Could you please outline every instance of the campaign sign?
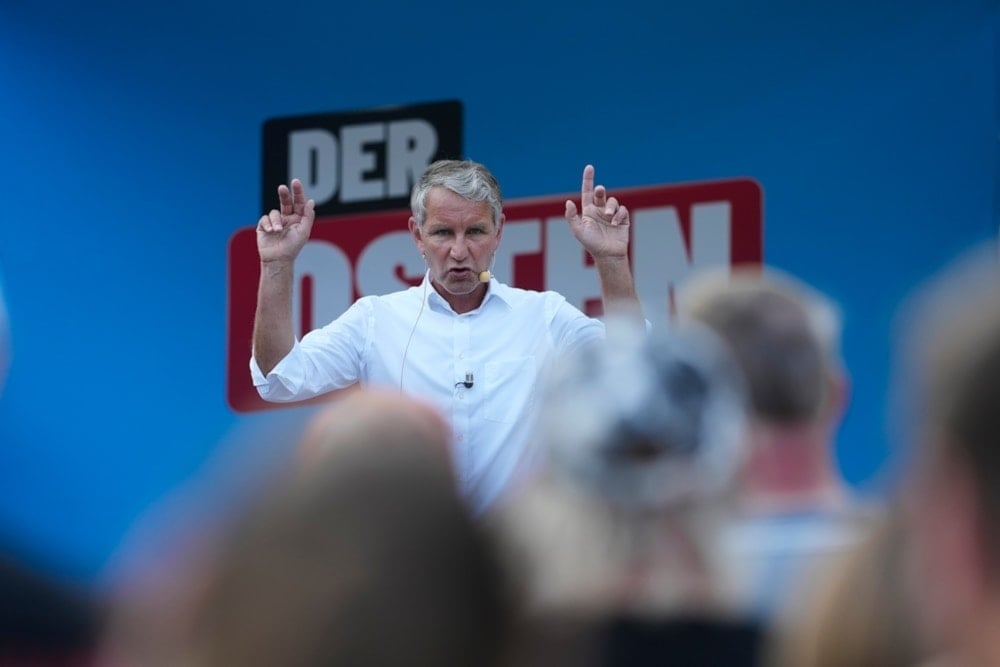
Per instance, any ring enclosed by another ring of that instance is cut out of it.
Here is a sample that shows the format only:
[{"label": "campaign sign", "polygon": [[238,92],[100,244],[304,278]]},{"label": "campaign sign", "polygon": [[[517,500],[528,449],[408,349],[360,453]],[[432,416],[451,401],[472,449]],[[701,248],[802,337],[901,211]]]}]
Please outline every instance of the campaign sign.
[{"label": "campaign sign", "polygon": [[431,103],[270,119],[263,125],[262,212],[276,207],[276,186],[298,177],[315,203],[317,214],[321,216],[406,207],[412,187],[430,162],[440,159],[459,159],[462,155],[462,105],[457,100]]}]

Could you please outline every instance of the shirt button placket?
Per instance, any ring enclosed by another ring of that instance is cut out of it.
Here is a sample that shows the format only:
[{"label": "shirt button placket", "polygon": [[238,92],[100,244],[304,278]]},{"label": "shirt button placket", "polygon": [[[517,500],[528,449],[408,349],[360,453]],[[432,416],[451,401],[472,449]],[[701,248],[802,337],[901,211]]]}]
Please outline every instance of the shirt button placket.
[{"label": "shirt button placket", "polygon": [[[473,391],[477,380],[474,370],[467,361],[470,356],[470,316],[458,316],[456,320],[455,334],[453,340],[453,361],[455,372],[459,382],[456,387],[455,402],[452,412],[455,416],[456,442],[467,446],[471,426],[470,419],[470,401],[466,399],[468,392]],[[474,468],[472,461],[473,453],[463,446],[459,459],[462,463],[462,477],[468,479]],[[472,373],[473,388],[467,388],[461,382],[465,380],[467,373]]]}]

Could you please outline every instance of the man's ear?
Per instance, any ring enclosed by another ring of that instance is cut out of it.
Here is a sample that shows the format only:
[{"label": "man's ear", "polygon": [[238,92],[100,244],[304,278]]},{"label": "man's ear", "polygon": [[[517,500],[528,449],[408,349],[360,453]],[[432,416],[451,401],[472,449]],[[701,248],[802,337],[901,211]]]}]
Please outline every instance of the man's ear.
[{"label": "man's ear", "polygon": [[502,236],[505,220],[505,215],[501,214],[497,223],[496,237],[499,243]]},{"label": "man's ear", "polygon": [[411,216],[408,221],[408,225],[411,235],[418,250],[422,255],[425,253],[420,226],[417,222],[414,217]]},{"label": "man's ear", "polygon": [[835,368],[827,371],[827,392],[824,410],[828,424],[835,427],[842,421],[850,399],[851,388],[849,376],[843,368]]}]

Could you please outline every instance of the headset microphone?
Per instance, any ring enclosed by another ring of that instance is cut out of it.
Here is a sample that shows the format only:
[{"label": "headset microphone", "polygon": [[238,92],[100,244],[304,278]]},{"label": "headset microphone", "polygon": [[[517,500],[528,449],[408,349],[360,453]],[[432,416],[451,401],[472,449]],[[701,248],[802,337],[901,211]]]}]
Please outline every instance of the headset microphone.
[{"label": "headset microphone", "polygon": [[495,251],[491,259],[489,268],[485,270],[480,272],[478,276],[479,282],[484,283],[489,283],[493,276],[491,271],[494,266],[496,260],[496,256]]}]

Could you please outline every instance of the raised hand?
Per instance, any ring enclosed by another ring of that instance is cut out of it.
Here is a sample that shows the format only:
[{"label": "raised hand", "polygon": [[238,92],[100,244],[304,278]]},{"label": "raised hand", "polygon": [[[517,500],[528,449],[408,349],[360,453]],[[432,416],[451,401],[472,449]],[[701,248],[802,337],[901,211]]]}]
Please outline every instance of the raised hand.
[{"label": "raised hand", "polygon": [[575,237],[593,257],[627,257],[629,238],[629,211],[614,197],[608,197],[603,185],[594,186],[594,166],[588,165],[584,168],[581,192],[581,212],[571,199],[566,202],[565,216]]},{"label": "raised hand", "polygon": [[259,255],[262,262],[293,262],[308,240],[315,215],[315,204],[313,199],[306,200],[302,183],[298,178],[291,181],[291,189],[283,184],[278,187],[280,210],[271,210],[268,214],[261,217],[257,226],[257,239]]}]

